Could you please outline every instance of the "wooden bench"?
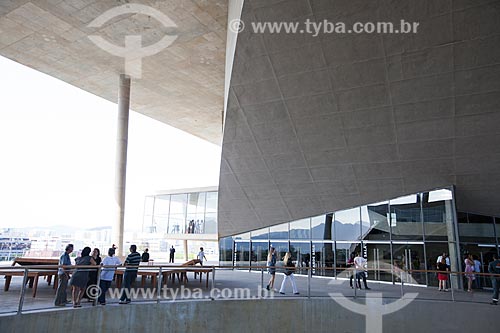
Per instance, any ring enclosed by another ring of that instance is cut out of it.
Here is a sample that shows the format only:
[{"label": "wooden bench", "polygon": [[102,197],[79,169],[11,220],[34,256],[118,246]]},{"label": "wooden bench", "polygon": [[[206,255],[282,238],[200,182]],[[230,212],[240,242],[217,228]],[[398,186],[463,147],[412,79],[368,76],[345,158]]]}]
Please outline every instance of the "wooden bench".
[{"label": "wooden bench", "polygon": [[[53,288],[57,290],[57,269],[42,269],[30,268],[28,271],[28,278],[29,288],[32,288],[32,296],[36,298],[39,277],[46,277],[48,285],[51,285],[53,275],[54,277],[54,281]],[[47,258],[24,258],[20,257],[15,259],[12,265],[13,267],[17,265],[22,266],[29,266],[52,265],[59,265],[59,259]],[[4,291],[8,291],[10,287],[11,281],[13,276],[24,276],[24,270],[19,269],[0,270],[0,275],[4,275],[5,277]]]}]

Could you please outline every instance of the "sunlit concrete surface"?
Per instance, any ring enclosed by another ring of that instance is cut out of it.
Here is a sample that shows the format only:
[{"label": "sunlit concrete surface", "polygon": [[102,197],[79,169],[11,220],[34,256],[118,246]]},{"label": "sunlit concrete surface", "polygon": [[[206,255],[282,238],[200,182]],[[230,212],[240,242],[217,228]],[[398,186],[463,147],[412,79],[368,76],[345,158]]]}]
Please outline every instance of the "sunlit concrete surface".
[{"label": "sunlit concrete surface", "polygon": [[108,10],[130,2],[122,0],[1,0],[0,5],[0,55],[9,58],[113,102],[117,100],[119,74],[124,73],[124,59],[113,55],[97,47],[88,37],[96,35],[119,47],[123,46],[127,35],[141,36],[143,46],[153,45],[166,35],[178,36],[173,44],[157,53],[142,59],[142,78],[132,81],[132,92],[131,109],[219,145],[221,140],[226,42],[227,1],[219,0],[141,0],[131,2],[153,8],[168,16],[178,27],[166,27],[154,17],[142,14],[127,14],[111,19],[100,27],[88,27],[89,23]]}]

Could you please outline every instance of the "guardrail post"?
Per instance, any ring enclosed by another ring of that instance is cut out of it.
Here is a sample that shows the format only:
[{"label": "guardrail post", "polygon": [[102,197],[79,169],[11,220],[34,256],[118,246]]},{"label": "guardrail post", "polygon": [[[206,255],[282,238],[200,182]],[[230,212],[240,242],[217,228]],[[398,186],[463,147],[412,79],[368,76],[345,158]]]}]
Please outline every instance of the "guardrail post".
[{"label": "guardrail post", "polygon": [[404,290],[403,285],[404,287],[403,274],[403,270],[401,270],[400,273],[401,289],[401,297],[405,296],[404,295]]},{"label": "guardrail post", "polygon": [[451,280],[453,273],[451,273],[450,276],[450,283],[451,295],[453,303],[455,301],[454,294],[454,289],[453,291],[454,287],[453,289],[452,278]]},{"label": "guardrail post", "polygon": [[21,290],[18,308],[17,314],[19,315],[23,312],[22,311],[24,300],[25,293],[26,289],[26,286],[28,278],[28,268],[25,268],[24,271],[23,278],[23,282]]},{"label": "guardrail post", "polygon": [[264,270],[261,266],[261,283],[259,292],[260,298],[264,298],[264,286],[263,288],[264,280]]},{"label": "guardrail post", "polygon": [[212,266],[212,274],[211,289],[212,291],[215,287],[215,266]]},{"label": "guardrail post", "polygon": [[161,294],[162,280],[163,276],[162,271],[162,266],[160,266],[159,271],[158,279],[157,280],[157,302],[159,305],[161,298]]},{"label": "guardrail post", "polygon": [[311,283],[312,275],[312,271],[309,266],[308,269],[308,293],[307,291],[308,299],[312,298],[311,297]]},{"label": "guardrail post", "polygon": [[[101,265],[99,265],[97,271],[97,277],[96,286],[97,294],[94,298],[92,304],[92,306],[96,306],[98,298],[102,292],[101,288],[100,287],[100,281],[101,269],[102,269]],[[89,296],[91,296],[90,294]]]}]

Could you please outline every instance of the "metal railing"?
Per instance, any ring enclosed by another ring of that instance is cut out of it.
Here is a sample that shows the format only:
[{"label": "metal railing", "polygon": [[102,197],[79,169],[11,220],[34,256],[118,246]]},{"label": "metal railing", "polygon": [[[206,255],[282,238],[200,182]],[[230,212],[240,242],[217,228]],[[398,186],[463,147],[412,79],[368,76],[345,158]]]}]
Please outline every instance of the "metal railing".
[{"label": "metal railing", "polygon": [[[313,297],[311,289],[313,278],[320,277],[317,275],[313,275],[313,271],[318,272],[336,272],[341,271],[341,273],[334,276],[328,276],[333,280],[346,280],[353,276],[354,283],[352,295],[347,294],[347,297],[357,298],[359,296],[358,287],[358,274],[363,274],[373,271],[381,271],[381,269],[367,269],[357,270],[356,268],[344,267],[295,267],[273,266],[190,266],[168,265],[138,266],[138,272],[144,273],[140,275],[153,276],[156,278],[156,303],[161,303],[162,298],[160,293],[165,282],[164,279],[170,276],[165,274],[178,274],[191,272],[207,274],[207,285],[208,283],[208,275],[212,273],[210,290],[215,289],[215,278],[216,270],[223,271],[234,271],[251,270],[260,273],[260,291],[258,296],[261,300],[266,298],[264,286],[264,274],[270,268],[276,269],[276,274],[289,270],[300,271],[306,270],[308,274],[297,274],[294,276],[307,278],[307,292],[305,296],[309,299]],[[16,314],[24,313],[23,306],[25,302],[25,296],[28,282],[30,278],[37,278],[32,275],[38,272],[46,276],[52,271],[57,280],[57,269],[62,268],[70,272],[74,272],[77,268],[80,271],[97,271],[97,279],[96,286],[100,285],[100,274],[103,268],[125,270],[130,269],[132,267],[114,266],[77,266],[73,265],[69,266],[55,265],[37,265],[35,266],[10,266],[0,267],[0,275],[9,276],[22,276],[22,284],[19,296]],[[398,282],[393,279],[392,283],[393,287],[399,284],[400,294],[404,298],[405,288],[409,287],[405,282],[408,276],[418,273],[429,274],[445,273],[449,275],[448,281],[451,283],[452,277],[459,278],[471,274],[488,278],[495,278],[500,280],[500,274],[481,273],[477,272],[471,273],[451,271],[446,272],[434,270],[405,270],[398,268],[396,274],[394,270],[387,271],[394,275],[397,274]],[[451,301],[456,301],[455,294],[458,290],[457,286],[451,286],[450,291]],[[92,301],[92,305],[97,305],[97,296]],[[367,280],[371,283],[382,282],[377,280]],[[2,301],[0,297],[0,309],[2,306]],[[53,306],[44,308],[52,308]]]}]

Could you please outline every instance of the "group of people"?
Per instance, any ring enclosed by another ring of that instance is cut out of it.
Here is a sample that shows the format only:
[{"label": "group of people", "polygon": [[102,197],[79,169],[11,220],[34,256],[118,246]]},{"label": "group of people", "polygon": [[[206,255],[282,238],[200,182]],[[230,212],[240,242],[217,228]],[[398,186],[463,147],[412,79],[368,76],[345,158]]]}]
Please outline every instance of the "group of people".
[{"label": "group of people", "polygon": [[[293,292],[295,295],[299,294],[295,281],[294,274],[295,270],[295,266],[292,261],[291,252],[287,251],[283,259],[284,266],[286,267],[284,273],[284,278],[281,284],[279,291],[280,294],[285,294],[285,289],[286,281],[290,281],[292,288]],[[267,290],[274,290],[275,277],[276,273],[277,255],[275,248],[271,247],[267,257],[267,261],[268,271],[271,276],[270,280],[266,287]]]},{"label": "group of people", "polygon": [[[97,247],[92,251],[90,247],[84,247],[79,257],[75,259],[76,266],[95,266],[104,265],[100,273],[99,286],[100,290],[96,295],[90,294],[97,290],[88,287],[92,286],[97,286],[98,276],[98,270],[94,268],[85,268],[79,267],[75,269],[70,269],[71,263],[70,255],[74,249],[73,244],[68,244],[65,249],[59,260],[59,265],[63,267],[58,268],[58,288],[56,293],[55,306],[65,306],[72,303],[74,308],[81,307],[81,301],[84,297],[93,302],[97,294],[99,295],[97,300],[99,304],[104,305],[106,304],[105,294],[111,285],[115,275],[116,267],[122,265],[120,259],[115,256],[116,246],[113,245],[108,251],[108,255],[102,260],[100,256],[100,252]],[[126,268],[125,269],[123,281],[123,290],[120,299],[120,304],[126,304],[130,303],[130,290],[132,283],[137,279],[137,273],[140,262],[145,260],[149,261],[149,254],[147,248],[142,256],[137,251],[137,245],[130,245],[130,253],[123,264]],[[67,291],[68,283],[72,288],[72,300],[67,300]]]}]

